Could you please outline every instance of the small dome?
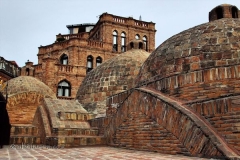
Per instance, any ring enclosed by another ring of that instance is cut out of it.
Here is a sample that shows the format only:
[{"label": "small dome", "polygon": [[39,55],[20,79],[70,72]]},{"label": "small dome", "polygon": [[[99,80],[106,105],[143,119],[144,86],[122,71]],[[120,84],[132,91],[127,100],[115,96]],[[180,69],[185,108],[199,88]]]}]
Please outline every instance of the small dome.
[{"label": "small dome", "polygon": [[209,14],[209,21],[212,21],[217,20],[223,18],[239,18],[240,14],[239,16],[240,13],[237,7],[233,5],[229,4],[222,4],[218,6],[217,6],[210,11]]},{"label": "small dome", "polygon": [[15,78],[14,78],[8,81],[8,87],[7,89],[9,97],[15,95],[22,93],[29,92],[38,92],[44,96],[45,97],[57,98],[56,97],[54,93],[49,87],[39,80],[33,77],[29,76],[20,76]]},{"label": "small dome", "polygon": [[146,59],[149,55],[149,53],[143,50],[139,49],[132,49],[113,58],[103,63],[99,66],[87,74],[78,90],[77,97],[80,103],[85,104],[93,102],[103,101],[109,96],[126,90],[131,88],[135,86],[134,80],[138,73],[141,66]]}]

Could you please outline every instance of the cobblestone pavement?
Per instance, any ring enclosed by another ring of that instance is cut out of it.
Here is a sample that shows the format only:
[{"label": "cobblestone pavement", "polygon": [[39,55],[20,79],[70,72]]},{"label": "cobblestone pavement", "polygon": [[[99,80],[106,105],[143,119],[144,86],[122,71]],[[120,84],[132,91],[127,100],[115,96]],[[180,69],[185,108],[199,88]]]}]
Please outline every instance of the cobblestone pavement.
[{"label": "cobblestone pavement", "polygon": [[[27,147],[22,148],[21,146],[9,147],[11,146],[4,146],[4,148],[0,150],[0,160],[50,160],[48,159],[55,160],[63,160],[61,159],[73,160],[77,159],[82,160],[122,160],[175,160],[173,159],[182,160],[198,160],[202,159],[203,160],[203,158],[192,157],[188,157],[179,155],[169,155],[150,152],[130,150],[110,147],[103,146],[99,147],[95,147],[73,148],[51,149],[44,147],[46,146],[37,146],[39,147],[34,146],[30,148],[25,148]],[[32,148],[35,147],[34,149]]]}]

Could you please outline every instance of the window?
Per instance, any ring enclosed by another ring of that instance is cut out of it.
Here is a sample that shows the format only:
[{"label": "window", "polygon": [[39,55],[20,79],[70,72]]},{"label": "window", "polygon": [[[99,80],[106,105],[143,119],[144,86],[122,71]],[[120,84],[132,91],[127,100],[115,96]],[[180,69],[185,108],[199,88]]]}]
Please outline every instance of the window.
[{"label": "window", "polygon": [[232,18],[238,18],[238,9],[236,7],[232,7]]},{"label": "window", "polygon": [[93,68],[93,58],[90,54],[87,58],[87,73],[91,71]]},{"label": "window", "polygon": [[29,76],[29,72],[30,72],[29,68],[26,68],[26,75]]},{"label": "window", "polygon": [[141,41],[139,44],[139,49],[143,49],[143,43]]},{"label": "window", "polygon": [[130,44],[131,49],[135,48],[134,47],[134,43],[132,41]]},{"label": "window", "polygon": [[219,19],[223,18],[223,9],[220,7],[219,6],[216,10],[217,15],[217,19]]},{"label": "window", "polygon": [[96,60],[96,66],[99,66],[102,62],[102,58],[101,57],[97,57]]},{"label": "window", "polygon": [[58,86],[58,91],[57,96],[62,96],[69,97],[71,94],[71,88],[70,84],[66,81],[63,81],[59,83]]},{"label": "window", "polygon": [[63,54],[60,59],[60,63],[64,65],[67,65],[68,63],[68,56],[65,54]]},{"label": "window", "polygon": [[137,33],[135,36],[135,39],[139,40],[140,38],[140,37]]},{"label": "window", "polygon": [[148,51],[148,46],[147,41],[148,43],[147,38],[147,36],[144,36],[143,39],[144,45],[145,43],[146,51]]},{"label": "window", "polygon": [[126,52],[126,34],[123,32],[122,31],[121,38],[121,52]]},{"label": "window", "polygon": [[118,35],[117,31],[114,31],[113,34],[113,51],[118,51],[117,37]]}]

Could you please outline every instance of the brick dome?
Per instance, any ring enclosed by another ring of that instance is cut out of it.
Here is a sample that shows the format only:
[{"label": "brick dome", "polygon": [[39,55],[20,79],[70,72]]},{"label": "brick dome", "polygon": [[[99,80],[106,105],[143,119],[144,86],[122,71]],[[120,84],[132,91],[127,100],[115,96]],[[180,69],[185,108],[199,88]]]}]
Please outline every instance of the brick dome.
[{"label": "brick dome", "polygon": [[103,63],[95,69],[87,74],[78,90],[76,98],[80,101],[79,102],[83,104],[87,104],[92,102],[96,102],[103,101],[109,96],[134,87],[134,80],[138,73],[141,66],[146,59],[149,55],[149,53],[143,50],[139,49],[132,49],[113,58]]},{"label": "brick dome", "polygon": [[224,18],[218,20],[203,24],[189,29],[171,37],[159,46],[147,59],[144,63],[136,79],[138,86],[144,85],[148,85],[152,88],[168,94],[173,95],[184,100],[191,100],[211,98],[236,93],[236,92],[240,93],[239,86],[240,82],[235,81],[240,79],[239,71],[240,73],[240,19]]},{"label": "brick dome", "polygon": [[54,93],[49,87],[39,80],[30,76],[21,76],[17,77],[8,81],[8,93],[9,97],[19,94],[23,93],[32,92],[37,92],[46,97],[56,98],[55,94]]}]

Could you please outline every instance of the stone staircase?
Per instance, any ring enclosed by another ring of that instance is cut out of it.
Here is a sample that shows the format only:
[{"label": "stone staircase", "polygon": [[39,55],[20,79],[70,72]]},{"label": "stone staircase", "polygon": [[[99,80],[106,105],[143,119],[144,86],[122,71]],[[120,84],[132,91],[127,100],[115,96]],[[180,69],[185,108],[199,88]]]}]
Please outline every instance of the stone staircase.
[{"label": "stone staircase", "polygon": [[161,153],[168,154],[179,154],[190,155],[190,154],[186,148],[182,145],[176,137],[162,126],[158,124],[149,117],[140,112],[132,112],[128,116],[118,128],[115,135],[114,136],[114,144],[113,146],[124,148],[142,150],[150,151],[149,150]]},{"label": "stone staircase", "polygon": [[57,128],[59,129],[54,129],[52,136],[47,136],[46,139],[46,145],[62,147],[75,147],[93,145],[104,145],[106,144],[106,140],[103,136],[99,136],[97,128],[88,128],[84,129],[80,128]]},{"label": "stone staircase", "polygon": [[10,144],[41,144],[43,143],[40,136],[39,137],[39,132],[37,127],[33,125],[27,124],[14,124],[16,125],[12,125],[11,130],[10,140]]}]

